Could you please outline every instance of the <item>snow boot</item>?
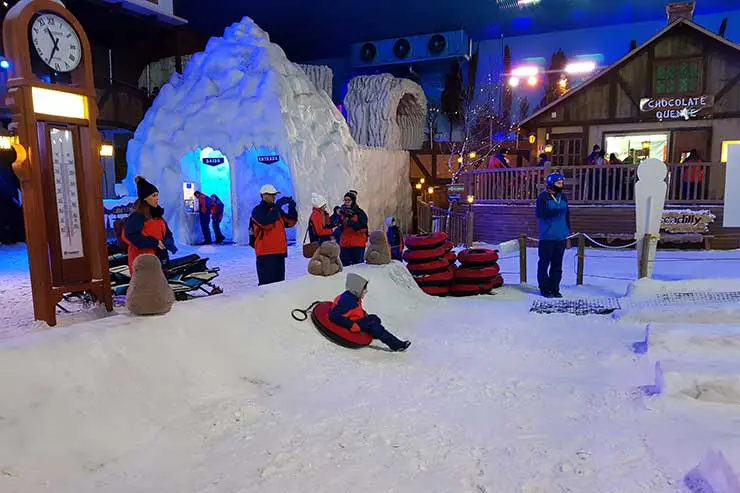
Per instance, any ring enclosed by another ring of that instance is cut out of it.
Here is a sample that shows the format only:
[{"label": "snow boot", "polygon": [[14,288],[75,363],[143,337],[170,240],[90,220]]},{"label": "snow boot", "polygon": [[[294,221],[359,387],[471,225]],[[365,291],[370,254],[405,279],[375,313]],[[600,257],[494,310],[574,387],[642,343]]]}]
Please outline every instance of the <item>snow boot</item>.
[{"label": "snow boot", "polygon": [[401,347],[395,349],[394,352],[404,352],[410,347],[411,343],[411,342],[407,340],[408,341],[403,341],[402,346],[399,346]]}]

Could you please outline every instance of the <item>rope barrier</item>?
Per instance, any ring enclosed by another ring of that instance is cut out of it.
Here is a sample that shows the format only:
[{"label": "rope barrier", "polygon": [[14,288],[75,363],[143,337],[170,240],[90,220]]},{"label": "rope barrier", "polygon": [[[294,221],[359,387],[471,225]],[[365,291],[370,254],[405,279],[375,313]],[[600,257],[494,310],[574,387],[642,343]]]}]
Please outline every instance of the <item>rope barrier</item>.
[{"label": "rope barrier", "polygon": [[609,249],[617,250],[630,248],[635,246],[638,244],[638,240],[635,241],[626,245],[619,246],[615,246],[603,244],[595,240],[590,236],[588,234],[582,233],[584,237],[594,244],[602,248]]}]

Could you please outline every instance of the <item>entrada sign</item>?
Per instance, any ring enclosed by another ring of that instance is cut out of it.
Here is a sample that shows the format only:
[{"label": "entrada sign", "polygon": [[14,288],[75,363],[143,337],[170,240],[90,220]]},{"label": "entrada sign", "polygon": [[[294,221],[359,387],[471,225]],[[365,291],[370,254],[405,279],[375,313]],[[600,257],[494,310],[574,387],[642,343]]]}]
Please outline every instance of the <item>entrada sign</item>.
[{"label": "entrada sign", "polygon": [[655,112],[657,118],[661,120],[666,119],[678,119],[682,118],[686,120],[696,117],[699,112],[705,108],[713,106],[714,102],[714,96],[708,95],[701,95],[703,96],[670,98],[666,97],[660,98],[644,98],[640,100],[640,110],[643,112]]},{"label": "entrada sign", "polygon": [[269,155],[267,156],[258,156],[257,160],[261,163],[266,164],[272,164],[280,160],[279,156],[275,155]]}]

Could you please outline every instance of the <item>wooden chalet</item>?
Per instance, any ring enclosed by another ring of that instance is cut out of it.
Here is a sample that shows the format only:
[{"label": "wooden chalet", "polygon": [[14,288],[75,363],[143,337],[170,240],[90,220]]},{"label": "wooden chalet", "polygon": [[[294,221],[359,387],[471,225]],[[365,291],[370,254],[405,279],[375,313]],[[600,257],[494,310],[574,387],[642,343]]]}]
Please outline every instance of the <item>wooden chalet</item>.
[{"label": "wooden chalet", "polygon": [[[476,170],[465,174],[466,193],[474,195],[474,239],[495,243],[524,235],[537,236],[538,229],[532,206],[537,194],[544,189],[544,176],[556,169],[566,176],[566,192],[571,202],[573,230],[608,239],[630,239],[635,229],[634,186],[637,163],[646,158],[658,158],[669,164],[667,210],[710,211],[715,217],[706,231],[685,229],[679,234],[665,234],[662,239],[669,242],[701,242],[714,248],[740,248],[740,230],[722,227],[725,176],[724,167],[726,144],[740,141],[740,46],[684,18],[679,18],[616,63],[521,123],[521,132],[533,143],[531,153],[536,156],[547,149],[552,166],[545,168],[528,167],[499,170]],[[587,165],[587,157],[596,144],[619,160],[607,166]],[[697,151],[701,162],[681,164],[692,148]]]}]

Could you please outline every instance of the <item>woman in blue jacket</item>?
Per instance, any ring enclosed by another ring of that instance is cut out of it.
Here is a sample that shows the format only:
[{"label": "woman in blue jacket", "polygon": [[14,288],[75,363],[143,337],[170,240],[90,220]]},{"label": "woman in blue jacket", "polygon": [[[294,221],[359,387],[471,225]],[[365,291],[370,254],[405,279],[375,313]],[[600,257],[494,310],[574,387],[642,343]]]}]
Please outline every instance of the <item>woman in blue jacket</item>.
[{"label": "woman in blue jacket", "polygon": [[566,247],[566,240],[570,233],[570,216],[568,202],[563,192],[564,178],[560,173],[553,173],[548,176],[546,180],[547,189],[539,195],[536,204],[536,214],[539,221],[540,237],[539,245],[538,280],[540,292],[545,298],[562,298],[560,291],[563,258]]}]

